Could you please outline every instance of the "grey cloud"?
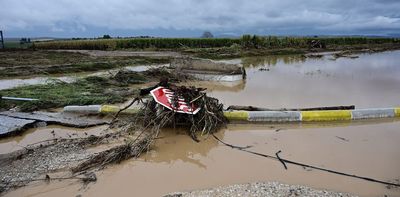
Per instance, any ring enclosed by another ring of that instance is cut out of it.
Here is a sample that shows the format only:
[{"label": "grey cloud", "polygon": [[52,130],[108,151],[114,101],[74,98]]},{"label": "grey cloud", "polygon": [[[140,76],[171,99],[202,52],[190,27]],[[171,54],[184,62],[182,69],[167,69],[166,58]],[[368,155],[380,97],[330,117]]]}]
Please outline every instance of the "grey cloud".
[{"label": "grey cloud", "polygon": [[316,0],[301,1],[297,0],[253,0],[249,1],[239,0],[116,0],[110,1],[98,0],[0,0],[0,4],[5,8],[0,13],[0,28],[11,31],[20,32],[44,28],[51,32],[84,32],[93,27],[114,30],[135,30],[158,29],[199,31],[208,30],[221,32],[256,31],[261,29],[279,32],[281,30],[289,34],[299,29],[309,29],[308,33],[331,32],[354,33],[368,33],[367,31],[378,33],[400,33],[400,24],[398,10],[400,10],[400,1],[396,0],[328,0],[324,1]]}]

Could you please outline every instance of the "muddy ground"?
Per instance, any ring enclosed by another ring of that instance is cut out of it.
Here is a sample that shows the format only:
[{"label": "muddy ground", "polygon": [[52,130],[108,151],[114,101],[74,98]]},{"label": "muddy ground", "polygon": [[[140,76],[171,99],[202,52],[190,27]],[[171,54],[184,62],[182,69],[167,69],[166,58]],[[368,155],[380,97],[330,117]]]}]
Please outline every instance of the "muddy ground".
[{"label": "muddy ground", "polygon": [[156,57],[160,58],[161,57],[174,58],[178,58],[183,56],[182,54],[178,52],[168,51],[110,51],[90,50],[55,50],[53,51],[64,52],[68,52],[84,54],[95,57]]},{"label": "muddy ground", "polygon": [[137,157],[148,149],[151,139],[148,134],[130,129],[130,127],[119,125],[117,129],[113,129],[109,126],[105,127],[101,127],[97,134],[85,132],[83,136],[76,133],[69,134],[65,137],[60,137],[58,132],[51,131],[52,137],[48,139],[38,141],[27,145],[15,151],[0,154],[0,175],[1,179],[0,186],[0,195],[12,189],[17,189],[33,182],[47,182],[65,180],[77,180],[82,182],[83,186],[91,182],[96,182],[96,172],[111,164],[118,163],[128,158]]},{"label": "muddy ground", "polygon": [[351,53],[370,53],[386,51],[391,50],[395,50],[400,49],[400,44],[375,44],[373,45],[332,45],[326,48],[295,48],[273,49],[244,49],[240,47],[209,48],[189,49],[183,50],[182,53],[202,58],[219,59],[236,58],[245,57],[275,55],[287,55],[315,53],[324,52],[344,51],[348,51]]},{"label": "muddy ground", "polygon": [[27,50],[19,50],[15,51],[0,51],[0,78],[4,78],[41,75],[60,74],[94,71],[111,69],[116,68],[120,68],[125,66],[140,65],[168,63],[170,58],[175,57],[172,53],[171,55],[151,54],[142,54],[121,52],[121,54],[118,52],[86,52],[64,51],[49,51]]}]

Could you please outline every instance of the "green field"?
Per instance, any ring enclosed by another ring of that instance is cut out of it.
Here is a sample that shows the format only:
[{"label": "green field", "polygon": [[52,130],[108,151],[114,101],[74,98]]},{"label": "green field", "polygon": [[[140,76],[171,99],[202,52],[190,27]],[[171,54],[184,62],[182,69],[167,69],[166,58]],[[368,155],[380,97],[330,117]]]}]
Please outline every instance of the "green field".
[{"label": "green field", "polygon": [[26,49],[31,47],[32,45],[32,43],[20,44],[20,42],[18,41],[5,41],[4,44],[5,49]]},{"label": "green field", "polygon": [[396,38],[378,38],[356,37],[319,38],[303,37],[288,37],[266,36],[257,36],[245,35],[240,38],[143,38],[121,39],[104,39],[82,40],[67,40],[57,41],[35,42],[33,47],[37,49],[75,49],[98,50],[136,49],[177,49],[200,48],[216,48],[238,46],[246,48],[266,48],[270,49],[291,48],[306,48],[310,46],[310,42],[314,40],[318,41],[327,46],[338,45],[380,44],[391,43],[400,43],[400,39]]}]

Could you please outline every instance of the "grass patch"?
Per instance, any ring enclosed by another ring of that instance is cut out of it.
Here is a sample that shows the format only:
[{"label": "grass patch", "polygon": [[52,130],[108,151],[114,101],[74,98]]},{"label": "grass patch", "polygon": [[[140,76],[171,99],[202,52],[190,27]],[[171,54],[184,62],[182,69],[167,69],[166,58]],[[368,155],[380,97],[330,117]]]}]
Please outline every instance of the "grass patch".
[{"label": "grass patch", "polygon": [[[17,97],[34,98],[39,99],[39,101],[28,102],[18,101],[0,100],[0,109],[9,109],[17,106],[22,111],[33,111],[35,110],[52,108],[63,107],[67,105],[89,105],[94,104],[117,103],[125,102],[135,92],[126,87],[127,83],[120,83],[116,80],[95,76],[81,79],[73,83],[67,83],[57,80],[51,81],[50,83],[43,85],[24,86],[8,90],[4,90],[0,91],[1,95]],[[134,83],[144,83],[147,79],[142,76],[138,76]]]},{"label": "grass patch", "polygon": [[18,41],[5,41],[4,44],[4,48],[9,49],[26,49],[32,47],[32,43],[24,43],[22,44]]}]

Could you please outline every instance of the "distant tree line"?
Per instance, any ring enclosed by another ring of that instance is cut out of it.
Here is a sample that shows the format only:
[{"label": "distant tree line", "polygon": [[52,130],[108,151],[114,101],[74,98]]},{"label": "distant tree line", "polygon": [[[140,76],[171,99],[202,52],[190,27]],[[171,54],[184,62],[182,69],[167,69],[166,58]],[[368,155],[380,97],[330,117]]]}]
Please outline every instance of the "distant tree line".
[{"label": "distant tree line", "polygon": [[[70,39],[73,40],[89,40],[106,39],[124,39],[141,38],[154,38],[156,37],[148,36],[137,36],[123,37],[119,36],[115,37],[111,37],[110,35],[106,34],[100,37],[91,38],[79,37],[74,37]],[[67,38],[66,40],[68,40]]]},{"label": "distant tree line", "polygon": [[20,44],[24,44],[31,43],[31,39],[29,38],[21,38],[20,40]]}]

